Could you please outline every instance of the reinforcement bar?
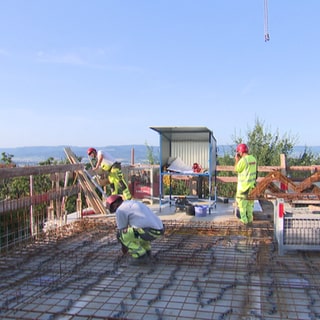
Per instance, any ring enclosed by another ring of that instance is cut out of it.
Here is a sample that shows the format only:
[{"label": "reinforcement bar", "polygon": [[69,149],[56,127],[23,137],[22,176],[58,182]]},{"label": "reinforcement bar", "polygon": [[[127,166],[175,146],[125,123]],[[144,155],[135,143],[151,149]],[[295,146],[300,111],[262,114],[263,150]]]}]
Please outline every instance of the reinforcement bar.
[{"label": "reinforcement bar", "polygon": [[0,268],[0,317],[7,319],[178,319],[314,319],[320,316],[319,257],[311,252],[301,252],[283,257],[278,255],[271,224],[266,222],[256,223],[253,228],[242,227],[237,223],[217,224],[202,221],[198,223],[188,224],[175,221],[166,221],[166,233],[164,237],[153,242],[152,251],[152,258],[148,264],[140,266],[131,265],[129,257],[121,254],[120,246],[116,239],[115,222],[110,216],[97,219],[84,219],[50,233],[32,246],[25,247],[1,257]]}]

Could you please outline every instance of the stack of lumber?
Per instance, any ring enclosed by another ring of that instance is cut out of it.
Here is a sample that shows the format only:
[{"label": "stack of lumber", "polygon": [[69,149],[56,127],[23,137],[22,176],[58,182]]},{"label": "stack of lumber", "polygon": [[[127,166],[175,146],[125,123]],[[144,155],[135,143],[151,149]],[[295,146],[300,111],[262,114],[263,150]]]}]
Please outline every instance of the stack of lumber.
[{"label": "stack of lumber", "polygon": [[[78,170],[77,173],[79,183],[83,191],[86,198],[87,203],[91,206],[96,213],[107,214],[108,212],[101,199],[98,194],[97,194],[95,185],[93,183],[89,178],[85,171],[86,170]],[[71,164],[79,164],[79,162],[77,158],[70,148],[66,147],[64,150],[68,159]]]}]

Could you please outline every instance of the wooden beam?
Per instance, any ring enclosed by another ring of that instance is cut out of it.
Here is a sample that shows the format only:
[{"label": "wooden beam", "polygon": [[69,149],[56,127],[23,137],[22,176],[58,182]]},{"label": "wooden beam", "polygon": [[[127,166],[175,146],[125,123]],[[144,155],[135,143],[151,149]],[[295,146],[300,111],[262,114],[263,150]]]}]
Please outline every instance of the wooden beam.
[{"label": "wooden beam", "polygon": [[62,197],[69,196],[79,193],[80,189],[80,185],[74,185],[70,187],[62,188],[59,191],[53,190],[45,193],[17,199],[7,200],[0,201],[0,213],[2,213],[22,209],[31,206],[44,203],[45,202],[53,201],[58,199],[62,199]]},{"label": "wooden beam", "polygon": [[0,180],[5,179],[17,177],[34,175],[47,174],[57,173],[71,171],[83,170],[84,166],[83,164],[77,163],[77,164],[55,165],[38,166],[26,167],[4,168],[0,168]]},{"label": "wooden beam", "polygon": [[[97,194],[95,185],[93,183],[88,177],[84,170],[84,169],[77,171],[77,175],[79,183],[85,196],[88,203],[92,206],[94,211],[97,213],[107,214],[108,210],[106,209],[105,205]],[[65,152],[69,161],[74,164],[78,163],[78,159],[72,151],[70,147],[64,149]]]}]

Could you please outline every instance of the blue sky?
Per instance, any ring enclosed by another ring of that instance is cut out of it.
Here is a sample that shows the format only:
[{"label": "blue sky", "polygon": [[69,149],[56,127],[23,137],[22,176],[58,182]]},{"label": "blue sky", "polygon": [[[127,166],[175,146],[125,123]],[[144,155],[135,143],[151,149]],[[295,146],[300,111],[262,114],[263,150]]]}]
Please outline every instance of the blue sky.
[{"label": "blue sky", "polygon": [[320,145],[319,124],[320,80],[320,51],[319,0],[268,0],[268,22],[270,41],[264,42],[264,0],[85,0],[0,0],[0,108],[1,112],[0,147],[71,145],[69,146],[99,146],[140,144],[159,145],[159,136],[149,126],[205,126],[212,130],[218,144],[232,144],[235,136],[245,136],[259,118],[268,131],[296,138],[298,145],[314,146]]}]

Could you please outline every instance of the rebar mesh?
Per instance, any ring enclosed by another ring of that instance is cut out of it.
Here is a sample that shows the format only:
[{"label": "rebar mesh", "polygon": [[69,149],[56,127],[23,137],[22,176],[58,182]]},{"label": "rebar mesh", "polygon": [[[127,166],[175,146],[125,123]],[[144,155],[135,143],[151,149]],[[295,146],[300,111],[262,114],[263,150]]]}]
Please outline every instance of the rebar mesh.
[{"label": "rebar mesh", "polygon": [[146,266],[131,266],[129,256],[122,256],[119,244],[116,239],[114,221],[110,218],[103,219],[86,219],[53,231],[38,242],[2,256],[0,264],[1,279],[0,290],[0,318],[9,319],[187,319],[316,319],[320,317],[319,256],[313,252],[295,252],[282,257],[278,255],[271,224],[267,222],[258,222],[251,228],[245,228],[236,223],[215,224],[211,222],[191,222],[166,221],[166,235],[152,243],[152,261]]}]

